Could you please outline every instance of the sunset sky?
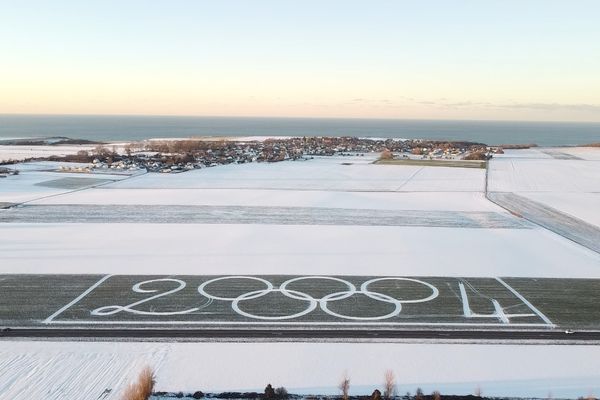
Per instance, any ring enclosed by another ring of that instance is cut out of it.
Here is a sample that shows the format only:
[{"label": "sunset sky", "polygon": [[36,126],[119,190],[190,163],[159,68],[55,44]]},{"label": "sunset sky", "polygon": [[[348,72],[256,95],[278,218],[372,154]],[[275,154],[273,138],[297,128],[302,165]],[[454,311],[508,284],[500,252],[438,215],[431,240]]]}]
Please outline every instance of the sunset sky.
[{"label": "sunset sky", "polygon": [[0,1],[0,113],[188,115],[464,119],[600,121],[600,1],[505,0],[439,1],[338,1],[184,0],[54,1]]}]

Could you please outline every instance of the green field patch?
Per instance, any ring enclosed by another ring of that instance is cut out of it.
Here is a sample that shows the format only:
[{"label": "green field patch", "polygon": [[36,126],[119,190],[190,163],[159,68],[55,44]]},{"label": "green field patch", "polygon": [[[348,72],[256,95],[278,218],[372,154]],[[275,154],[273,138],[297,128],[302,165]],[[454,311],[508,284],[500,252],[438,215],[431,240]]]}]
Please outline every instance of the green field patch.
[{"label": "green field patch", "polygon": [[496,278],[387,277],[351,276],[292,276],[270,275],[246,276],[117,276],[104,277],[45,321],[49,324],[151,325],[230,326],[245,326],[272,324],[283,326],[306,326],[367,325],[373,327],[408,326],[537,327],[550,327],[554,324],[506,282]]},{"label": "green field patch", "polygon": [[375,164],[392,165],[401,165],[424,166],[442,167],[465,168],[471,168],[486,169],[486,161],[457,160],[439,160],[435,159],[431,160],[427,159],[423,160],[415,159],[381,159],[374,162]]}]

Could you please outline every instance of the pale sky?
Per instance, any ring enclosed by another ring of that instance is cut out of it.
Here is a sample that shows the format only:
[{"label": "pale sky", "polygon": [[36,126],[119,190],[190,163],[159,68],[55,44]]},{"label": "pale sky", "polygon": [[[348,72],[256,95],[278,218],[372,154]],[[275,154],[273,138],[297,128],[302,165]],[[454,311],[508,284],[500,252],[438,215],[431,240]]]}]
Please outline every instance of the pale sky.
[{"label": "pale sky", "polygon": [[417,0],[413,1],[255,0],[150,0],[54,1],[0,0],[0,113],[213,115],[218,116],[281,116],[393,118],[600,121],[600,1],[506,0]]}]

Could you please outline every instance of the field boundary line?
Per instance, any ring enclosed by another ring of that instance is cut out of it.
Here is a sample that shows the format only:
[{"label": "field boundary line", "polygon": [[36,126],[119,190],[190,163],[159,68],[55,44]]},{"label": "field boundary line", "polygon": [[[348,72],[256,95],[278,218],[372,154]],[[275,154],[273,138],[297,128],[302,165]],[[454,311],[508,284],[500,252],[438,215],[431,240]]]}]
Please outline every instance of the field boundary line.
[{"label": "field boundary line", "polygon": [[508,284],[505,281],[498,277],[494,278],[504,286],[516,296],[533,311],[550,327],[554,328],[556,325],[547,317],[532,304],[523,296],[517,291]]},{"label": "field boundary line", "polygon": [[533,327],[550,327],[545,323],[482,323],[422,322],[347,322],[284,322],[262,321],[185,321],[181,320],[175,321],[151,321],[147,320],[133,321],[124,321],[120,320],[106,321],[72,320],[53,320],[48,324],[73,325],[138,325],[142,326],[147,325],[206,325],[210,326],[229,325],[247,325],[251,331],[253,325],[261,326],[265,325],[282,326],[358,326],[363,327],[376,326],[433,326],[472,327],[496,327],[517,328],[524,327],[528,328]]},{"label": "field boundary line", "polygon": [[73,300],[61,308],[42,322],[46,324],[52,323],[55,318],[62,313],[77,303],[90,293],[113,275],[110,274],[103,277],[93,285],[86,290]]}]

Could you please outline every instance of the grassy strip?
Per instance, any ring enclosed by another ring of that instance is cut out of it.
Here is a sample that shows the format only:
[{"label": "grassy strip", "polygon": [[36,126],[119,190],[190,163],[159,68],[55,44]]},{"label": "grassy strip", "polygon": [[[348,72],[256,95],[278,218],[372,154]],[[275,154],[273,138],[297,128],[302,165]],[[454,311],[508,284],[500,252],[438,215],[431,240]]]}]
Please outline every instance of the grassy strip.
[{"label": "grassy strip", "polygon": [[428,166],[445,167],[468,168],[478,168],[483,169],[487,166],[485,161],[456,160],[426,160],[404,159],[381,159],[374,162],[375,164],[396,165],[405,165]]}]

